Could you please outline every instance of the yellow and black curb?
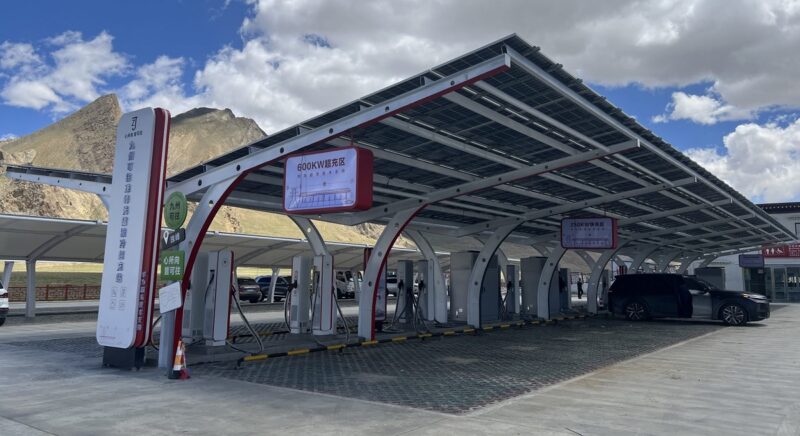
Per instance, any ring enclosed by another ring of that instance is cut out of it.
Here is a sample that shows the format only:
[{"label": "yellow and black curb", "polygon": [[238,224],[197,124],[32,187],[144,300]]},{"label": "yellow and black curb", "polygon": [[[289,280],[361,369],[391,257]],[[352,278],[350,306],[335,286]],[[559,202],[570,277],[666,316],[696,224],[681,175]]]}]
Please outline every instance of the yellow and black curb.
[{"label": "yellow and black curb", "polygon": [[[521,328],[525,326],[538,326],[553,325],[561,321],[581,319],[588,318],[586,314],[563,316],[549,320],[523,320],[498,324],[488,325],[481,328],[466,327],[461,329],[455,329],[390,337],[373,340],[367,340],[358,342],[323,345],[311,348],[305,348],[267,354],[254,354],[240,358],[237,362],[237,367],[243,363],[259,361],[281,357],[303,355],[315,352],[342,350],[346,348],[369,347],[387,343],[403,343],[409,340],[417,339],[423,341],[428,338],[452,336],[469,334],[475,335],[479,332],[489,332],[495,330],[506,330],[512,327]],[[275,332],[274,335],[285,332]]]}]

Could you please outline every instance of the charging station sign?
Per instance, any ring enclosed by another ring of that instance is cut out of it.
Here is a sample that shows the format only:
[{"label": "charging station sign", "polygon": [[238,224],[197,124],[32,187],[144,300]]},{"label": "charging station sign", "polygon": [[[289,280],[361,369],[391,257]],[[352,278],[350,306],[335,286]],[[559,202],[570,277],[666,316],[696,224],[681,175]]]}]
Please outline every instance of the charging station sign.
[{"label": "charging station sign", "polygon": [[119,348],[140,347],[145,344],[150,335],[160,234],[160,227],[170,120],[170,113],[163,109],[147,108],[124,114],[119,121],[117,133],[104,261],[96,337],[100,345]]},{"label": "charging station sign", "polygon": [[348,147],[328,151],[308,153],[291,156],[286,161],[284,175],[284,209],[287,213],[308,214],[366,210],[372,206],[373,163],[372,151],[355,147]]},{"label": "charging station sign", "polygon": [[617,223],[615,219],[606,217],[598,217],[596,218],[566,218],[561,220],[561,242],[562,248],[569,249],[612,249],[617,247]]}]

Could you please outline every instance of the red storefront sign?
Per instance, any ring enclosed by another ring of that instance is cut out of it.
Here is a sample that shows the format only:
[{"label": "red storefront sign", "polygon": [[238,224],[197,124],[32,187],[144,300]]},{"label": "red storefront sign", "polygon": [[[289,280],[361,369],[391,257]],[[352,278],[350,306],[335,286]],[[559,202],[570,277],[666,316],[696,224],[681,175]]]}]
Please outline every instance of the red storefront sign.
[{"label": "red storefront sign", "polygon": [[787,244],[778,246],[766,248],[762,248],[762,253],[765,258],[800,258],[800,244]]}]

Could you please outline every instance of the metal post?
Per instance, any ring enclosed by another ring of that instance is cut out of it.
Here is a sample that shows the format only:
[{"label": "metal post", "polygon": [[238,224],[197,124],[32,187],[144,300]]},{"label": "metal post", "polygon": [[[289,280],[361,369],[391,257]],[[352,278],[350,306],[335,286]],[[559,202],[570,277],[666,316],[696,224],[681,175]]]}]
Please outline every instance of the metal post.
[{"label": "metal post", "polygon": [[13,261],[4,261],[4,268],[2,278],[2,285],[0,287],[4,286],[8,289],[10,286],[10,281],[14,263]]},{"label": "metal post", "polygon": [[552,286],[554,281],[558,280],[558,265],[561,259],[566,252],[565,248],[558,246],[549,255],[541,274],[537,291],[537,317],[544,319],[550,319],[553,314],[550,313],[550,295]]},{"label": "metal post", "polygon": [[432,246],[428,240],[420,231],[410,229],[405,232],[412,240],[421,252],[423,256],[427,261],[428,274],[431,274],[426,282],[427,290],[426,300],[427,299],[425,316],[428,321],[435,321],[441,323],[447,323],[447,292],[441,264]]},{"label": "metal post", "polygon": [[685,274],[687,273],[689,268],[693,262],[701,258],[703,256],[698,255],[696,256],[692,256],[681,259],[681,264],[677,272],[679,274]]},{"label": "metal post", "polygon": [[[272,272],[269,290],[269,302],[274,304],[274,295],[277,281],[279,276],[280,268],[276,268],[272,268]],[[288,295],[284,297],[284,298],[288,298]]]},{"label": "metal post", "polygon": [[365,270],[365,275],[362,284],[359,305],[358,328],[358,336],[364,339],[370,340],[374,339],[374,329],[375,307],[379,281],[386,265],[390,251],[395,241],[407,225],[420,209],[416,207],[397,212],[384,229],[371,252]]},{"label": "metal post", "polygon": [[646,246],[641,248],[641,250],[636,253],[629,268],[629,273],[636,273],[637,271],[646,260],[650,256],[660,247],[656,246]]},{"label": "metal post", "polygon": [[625,243],[620,243],[616,249],[611,249],[605,250],[597,260],[592,270],[586,291],[587,295],[587,312],[594,314],[598,313],[598,297],[602,274],[603,274],[609,261],[613,259],[624,244]]},{"label": "metal post", "polygon": [[30,259],[26,261],[27,287],[25,313],[25,317],[29,319],[34,319],[36,312],[36,284],[35,273],[36,259]]},{"label": "metal post", "polygon": [[334,273],[334,262],[333,257],[319,231],[310,219],[298,216],[289,216],[300,229],[307,240],[315,255],[314,264],[316,269],[320,274],[316,289],[319,294],[314,296],[314,306],[312,310],[315,315],[312,330],[313,335],[330,335],[336,333],[336,321],[338,317],[335,307],[336,295]]},{"label": "metal post", "polygon": [[481,291],[485,274],[491,258],[510,233],[520,225],[519,221],[498,228],[484,243],[483,247],[479,254],[471,271],[468,286],[467,322],[470,326],[478,328],[481,326]]}]

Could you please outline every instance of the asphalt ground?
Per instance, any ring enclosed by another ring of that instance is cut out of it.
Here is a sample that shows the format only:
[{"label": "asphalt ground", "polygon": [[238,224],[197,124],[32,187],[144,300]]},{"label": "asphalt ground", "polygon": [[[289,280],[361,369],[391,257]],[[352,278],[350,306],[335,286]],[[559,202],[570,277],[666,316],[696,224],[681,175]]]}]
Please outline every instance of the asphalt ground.
[{"label": "asphalt ground", "polygon": [[156,368],[127,372],[101,367],[97,357],[75,351],[83,346],[74,342],[68,351],[36,345],[57,338],[87,338],[84,322],[13,325],[0,329],[0,384],[5,395],[0,404],[0,434],[61,435],[95,435],[145,433],[154,434],[332,434],[516,434],[681,435],[685,434],[800,435],[800,346],[800,305],[789,305],[773,312],[771,320],[741,328],[727,328],[715,323],[674,321],[636,323],[598,318],[516,329],[497,329],[474,336],[460,335],[273,359],[245,364],[239,370],[232,364],[195,365],[191,380],[170,381]]}]

